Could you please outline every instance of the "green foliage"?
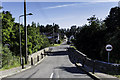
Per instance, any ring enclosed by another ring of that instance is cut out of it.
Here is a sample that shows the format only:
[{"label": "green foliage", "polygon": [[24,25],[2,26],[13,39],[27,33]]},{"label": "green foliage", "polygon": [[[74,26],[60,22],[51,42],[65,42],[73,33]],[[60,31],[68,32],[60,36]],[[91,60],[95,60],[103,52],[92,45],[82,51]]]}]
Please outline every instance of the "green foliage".
[{"label": "green foliage", "polygon": [[104,37],[105,31],[101,29],[100,28],[101,24],[100,26],[100,23],[97,22],[101,22],[94,16],[92,16],[92,17],[88,19],[90,24],[87,26],[88,25],[83,26],[83,27],[80,32],[81,33],[77,33],[76,36],[76,41],[74,41],[75,43],[75,45],[77,48],[78,49],[85,54],[87,54],[87,56],[93,59],[101,59],[100,54],[98,54],[100,51],[102,46],[103,46],[105,42],[104,39],[105,41]]},{"label": "green foliage", "polygon": [[[10,51],[12,51],[12,54],[18,56],[19,56],[19,24],[14,22],[14,18],[12,18],[12,14],[10,12],[6,11],[7,12],[3,11],[2,14],[2,26],[3,24],[2,29],[2,41],[3,45],[8,44],[10,45]],[[45,37],[47,36],[44,36],[40,35],[40,31],[39,26],[40,26],[38,23],[38,27],[36,27],[36,23],[32,22],[32,23],[31,27],[30,25],[26,26],[28,27],[28,33],[27,38],[28,36],[27,40],[28,44],[28,53],[31,54],[34,52],[38,51],[39,50],[48,46],[49,46],[49,42],[47,38]],[[21,33],[22,43],[21,42],[22,46],[22,53],[24,57],[25,55],[24,56],[25,52],[24,54],[25,51],[25,34],[23,25],[20,25],[21,29]]]},{"label": "green foliage", "polygon": [[[39,27],[36,27],[36,23],[32,22],[32,23],[31,27],[30,25],[26,26],[28,27],[28,53],[31,54],[41,49],[49,46],[49,42],[45,35],[40,35],[40,32]],[[38,26],[39,26],[39,25],[38,24]]]},{"label": "green foliage", "polygon": [[60,44],[53,44],[55,45],[51,44],[53,45],[49,45],[53,47],[60,46]]},{"label": "green foliage", "polygon": [[18,32],[19,27],[18,29],[19,26],[20,25],[14,22],[14,18],[12,18],[12,14],[9,13],[11,12],[6,11],[5,13],[3,10],[2,15],[2,41],[3,45],[8,44],[10,45],[10,49],[13,53],[15,55],[19,55],[15,53],[18,53],[19,49],[19,34],[18,36],[19,32],[18,34],[19,30]]},{"label": "green foliage", "polygon": [[114,7],[113,9],[112,7],[108,16],[105,20],[105,23],[107,27],[107,31],[112,32],[113,32],[117,29],[120,30],[120,8],[118,7]]},{"label": "green foliage", "polygon": [[78,49],[74,46],[70,46],[70,47],[75,49],[76,50]]},{"label": "green foliage", "polygon": [[[120,53],[119,55],[120,49],[119,47],[120,43],[120,31],[115,31],[114,33],[106,34],[106,37],[109,39],[106,40],[106,44],[111,44],[113,47],[113,49],[110,53],[110,62],[116,63],[120,63]],[[107,57],[107,53],[105,49],[102,49],[100,53],[102,56],[103,60],[107,61],[103,58]],[[105,45],[104,46],[105,48]]]},{"label": "green foliage", "polygon": [[113,49],[110,54],[110,62],[116,63],[120,63],[120,53],[119,55],[120,49],[119,47],[120,43],[120,28],[119,30],[120,25],[119,22],[120,24],[120,19],[116,18],[120,16],[120,14],[118,14],[118,13],[120,9],[116,7],[111,9],[110,13],[106,19],[107,20],[103,20],[106,22],[104,22],[95,17],[95,15],[94,15],[88,19],[87,19],[89,23],[89,25],[84,25],[80,30],[79,28],[80,32],[79,30],[78,32],[76,28],[77,33],[73,35],[76,36],[76,40],[74,41],[73,41],[77,49],[84,53],[85,54],[89,57],[93,59],[101,60],[103,61],[107,61],[107,50],[106,52],[105,47],[107,44],[111,44],[113,47]]},{"label": "green foliage", "polygon": [[[17,56],[20,56],[20,47],[19,42],[20,44],[19,31],[19,26],[21,30],[21,38],[22,54],[24,58],[25,54],[25,33],[23,25],[18,24],[20,23],[15,23],[14,21],[15,19],[13,18],[11,13],[7,11],[3,11],[2,14],[2,18],[1,16],[2,20],[2,45],[4,46],[3,49],[2,56],[3,54],[2,62],[3,60],[3,65],[2,67],[6,68],[10,68],[12,66],[17,66],[19,63],[20,65],[19,61],[19,57],[15,57]],[[40,34],[40,30],[39,25],[40,27],[39,23],[37,26],[39,27],[36,27],[36,23],[32,22],[32,23],[31,27],[30,25],[26,26],[28,27],[27,32],[28,30],[27,40],[28,44],[27,42],[28,46],[27,44],[28,48],[28,54],[31,54],[41,49],[49,46],[49,42],[47,38],[46,37],[46,36]],[[7,47],[9,47],[8,49],[5,45],[10,45]]]},{"label": "green foliage", "polygon": [[12,53],[6,45],[4,46],[3,46],[2,50],[3,48],[2,53],[2,67],[6,69],[8,69],[12,67],[13,66],[19,66],[20,62],[19,58],[15,56],[12,55]]}]

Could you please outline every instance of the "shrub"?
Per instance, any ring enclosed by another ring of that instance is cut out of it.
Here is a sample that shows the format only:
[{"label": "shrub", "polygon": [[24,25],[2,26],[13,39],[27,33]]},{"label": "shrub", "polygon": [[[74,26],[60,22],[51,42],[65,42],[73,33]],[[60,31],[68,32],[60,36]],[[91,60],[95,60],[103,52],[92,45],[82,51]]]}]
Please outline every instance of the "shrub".
[{"label": "shrub", "polygon": [[8,69],[12,67],[13,66],[18,66],[20,63],[20,61],[18,57],[14,56],[12,56],[12,53],[6,45],[4,47],[3,45],[2,52],[2,68]]}]

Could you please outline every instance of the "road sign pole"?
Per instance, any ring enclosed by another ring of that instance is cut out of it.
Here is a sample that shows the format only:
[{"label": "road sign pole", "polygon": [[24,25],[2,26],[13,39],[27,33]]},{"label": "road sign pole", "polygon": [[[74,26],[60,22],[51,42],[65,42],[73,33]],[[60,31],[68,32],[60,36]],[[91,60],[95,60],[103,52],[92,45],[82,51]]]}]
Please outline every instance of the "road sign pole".
[{"label": "road sign pole", "polygon": [[108,64],[109,62],[110,50],[111,52],[113,48],[112,45],[108,44],[108,46],[107,44],[105,48],[108,53]]},{"label": "road sign pole", "polygon": [[109,62],[109,58],[110,52],[108,50],[108,64]]}]

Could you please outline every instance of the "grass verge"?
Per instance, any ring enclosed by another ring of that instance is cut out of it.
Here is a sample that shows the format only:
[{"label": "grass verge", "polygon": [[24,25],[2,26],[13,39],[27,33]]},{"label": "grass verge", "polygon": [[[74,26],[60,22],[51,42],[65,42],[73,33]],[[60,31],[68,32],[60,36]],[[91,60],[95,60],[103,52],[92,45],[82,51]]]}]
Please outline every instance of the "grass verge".
[{"label": "grass verge", "polygon": [[120,75],[112,75],[114,76],[120,79]]},{"label": "grass verge", "polygon": [[7,65],[0,69],[0,71],[11,69],[16,67],[20,67],[22,65],[18,64],[14,64],[16,65],[8,65],[10,66]]},{"label": "grass verge", "polygon": [[69,46],[75,49],[76,50],[78,49],[74,46]]},{"label": "grass verge", "polygon": [[55,44],[51,46],[54,46],[52,47],[60,46],[60,44]]}]

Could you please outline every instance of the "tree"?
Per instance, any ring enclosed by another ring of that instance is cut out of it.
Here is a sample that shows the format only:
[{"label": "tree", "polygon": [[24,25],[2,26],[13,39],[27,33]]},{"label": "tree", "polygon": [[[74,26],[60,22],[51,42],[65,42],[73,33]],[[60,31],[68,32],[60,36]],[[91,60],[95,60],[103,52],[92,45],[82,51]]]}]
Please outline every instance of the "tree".
[{"label": "tree", "polygon": [[53,26],[54,30],[55,33],[59,33],[59,26],[60,25],[56,24]]},{"label": "tree", "polygon": [[47,24],[45,28],[45,33],[52,33],[53,30],[52,25]]},{"label": "tree", "polygon": [[105,42],[104,38],[104,34],[105,34],[104,30],[100,28],[101,26],[100,20],[99,19],[94,16],[96,15],[93,15],[93,16],[87,19],[89,23],[89,25],[86,25],[82,26],[82,27],[78,33],[76,34],[76,38],[75,45],[77,48],[79,50],[85,54],[89,57],[93,59],[101,59],[100,54],[99,54],[101,50],[101,47],[104,46],[104,40]]},{"label": "tree", "polygon": [[96,17],[94,14],[93,16],[87,19],[90,27],[94,29],[95,29],[99,30],[100,28],[100,20],[97,18]]},{"label": "tree", "polygon": [[4,7],[0,6],[0,10]]},{"label": "tree", "polygon": [[45,36],[41,35],[40,30],[40,25],[36,25],[38,26],[36,27],[35,23],[32,23],[31,27],[29,24],[28,27],[28,53],[31,54],[39,50],[48,46],[49,46],[49,42],[45,35],[43,35]]},{"label": "tree", "polygon": [[110,32],[112,32],[116,30],[120,29],[120,8],[118,7],[113,7],[115,8],[111,8],[111,9],[108,16],[104,21],[107,27],[107,30]]},{"label": "tree", "polygon": [[[14,49],[18,48],[13,45],[19,45],[18,43],[18,39],[19,40],[17,35],[18,33],[18,24],[15,24],[14,20],[16,19],[12,18],[12,14],[10,12],[6,11],[7,12],[3,11],[2,14],[2,41],[3,45],[8,44],[10,45],[10,50],[14,52]],[[15,52],[14,54],[16,55]],[[15,26],[15,27],[14,28],[14,26]]]}]

